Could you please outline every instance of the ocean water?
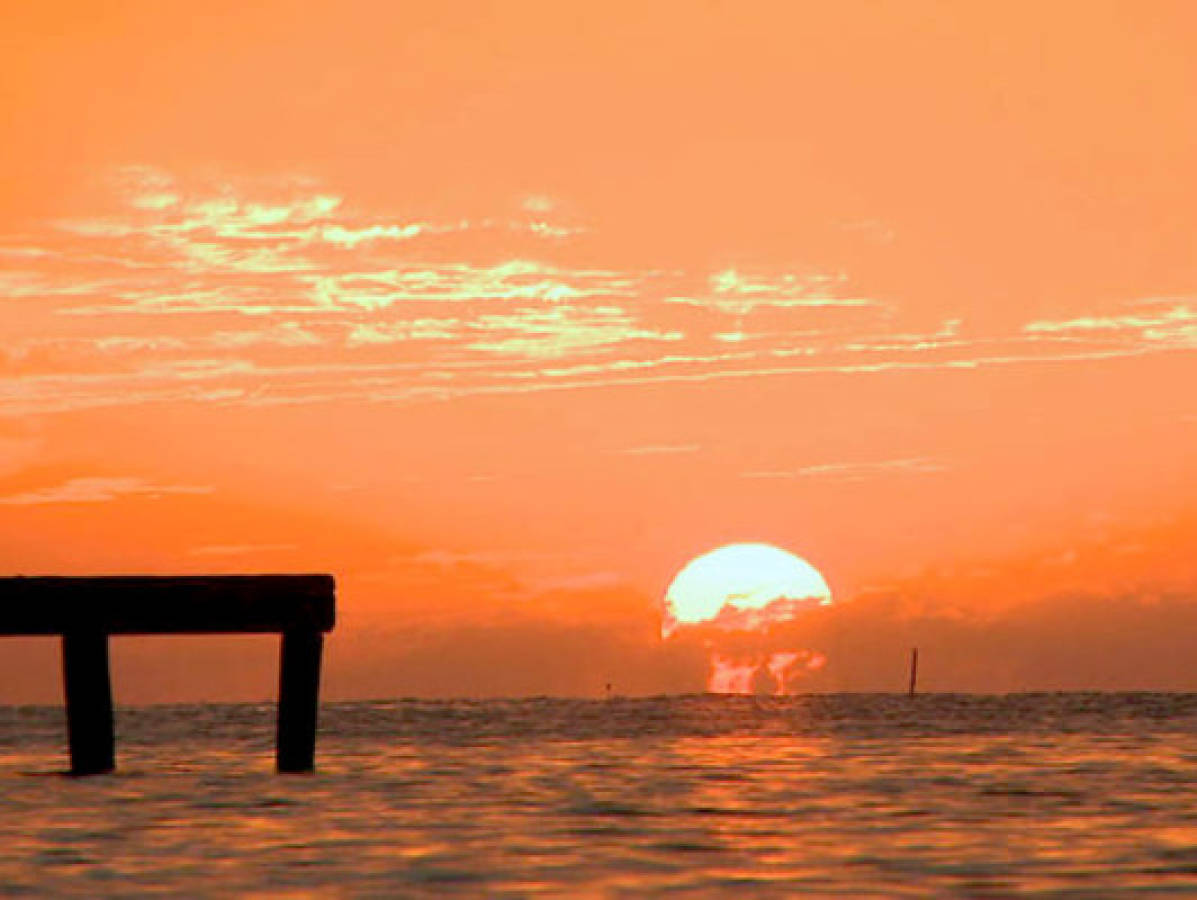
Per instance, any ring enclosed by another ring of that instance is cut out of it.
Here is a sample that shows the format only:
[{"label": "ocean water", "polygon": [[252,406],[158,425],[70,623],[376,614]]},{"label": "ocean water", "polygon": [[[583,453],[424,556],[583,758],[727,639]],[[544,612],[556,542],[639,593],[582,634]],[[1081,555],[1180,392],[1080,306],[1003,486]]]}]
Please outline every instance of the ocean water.
[{"label": "ocean water", "polygon": [[273,773],[273,704],[166,706],[118,710],[118,775],[78,779],[57,776],[67,761],[61,709],[0,707],[0,893],[19,895],[127,895],[131,893],[305,895],[613,896],[652,893],[737,896],[1114,896],[1154,893],[1197,896],[1197,695],[1129,694],[921,695],[691,696],[595,701],[553,699],[331,703],[322,707],[316,775],[279,777]]}]

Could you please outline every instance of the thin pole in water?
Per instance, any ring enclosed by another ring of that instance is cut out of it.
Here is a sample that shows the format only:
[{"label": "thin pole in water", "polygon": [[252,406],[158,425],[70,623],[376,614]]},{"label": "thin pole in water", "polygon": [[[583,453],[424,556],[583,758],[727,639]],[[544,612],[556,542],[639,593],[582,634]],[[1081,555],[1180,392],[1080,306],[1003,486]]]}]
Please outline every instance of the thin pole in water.
[{"label": "thin pole in water", "polygon": [[909,696],[914,696],[916,691],[918,660],[918,648],[916,647],[911,650],[909,690]]}]

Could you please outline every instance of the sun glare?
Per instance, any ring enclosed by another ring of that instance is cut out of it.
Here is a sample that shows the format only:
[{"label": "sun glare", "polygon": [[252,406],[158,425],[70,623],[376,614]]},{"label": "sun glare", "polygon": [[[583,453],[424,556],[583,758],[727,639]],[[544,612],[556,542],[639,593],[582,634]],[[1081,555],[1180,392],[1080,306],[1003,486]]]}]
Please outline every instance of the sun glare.
[{"label": "sun glare", "polygon": [[691,560],[676,576],[665,594],[661,636],[668,638],[680,631],[693,630],[707,649],[710,666],[706,690],[716,693],[791,693],[806,675],[822,669],[827,657],[814,649],[790,647],[793,635],[773,628],[795,619],[811,609],[831,603],[831,591],[820,572],[799,556],[763,542],[727,545]]},{"label": "sun glare", "polygon": [[693,559],[679,571],[666,592],[662,630],[664,636],[685,625],[711,624],[729,630],[753,630],[792,618],[799,609],[814,604],[831,603],[831,592],[821,573],[802,558],[774,546],[761,543],[743,543],[723,546]]}]

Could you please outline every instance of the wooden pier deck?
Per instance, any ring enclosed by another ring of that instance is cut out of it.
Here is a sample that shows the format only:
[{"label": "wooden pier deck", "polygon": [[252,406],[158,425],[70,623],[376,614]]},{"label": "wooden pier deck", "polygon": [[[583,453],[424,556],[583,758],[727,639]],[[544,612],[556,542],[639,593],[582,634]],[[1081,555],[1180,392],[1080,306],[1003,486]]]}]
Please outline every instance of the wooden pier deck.
[{"label": "wooden pier deck", "polygon": [[106,576],[84,577],[52,576],[0,577],[0,636],[31,635],[61,635],[64,689],[72,773],[80,776],[114,771],[116,758],[108,652],[108,635],[275,633],[281,634],[276,760],[280,774],[313,771],[323,635],[335,626],[335,579],[329,574],[305,575]]}]

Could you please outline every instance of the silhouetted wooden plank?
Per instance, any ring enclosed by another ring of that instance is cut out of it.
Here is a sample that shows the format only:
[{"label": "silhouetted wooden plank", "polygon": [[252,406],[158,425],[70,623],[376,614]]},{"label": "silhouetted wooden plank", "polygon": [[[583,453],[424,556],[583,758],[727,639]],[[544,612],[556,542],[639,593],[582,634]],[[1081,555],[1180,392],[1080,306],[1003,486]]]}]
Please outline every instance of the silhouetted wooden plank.
[{"label": "silhouetted wooden plank", "polygon": [[113,634],[254,633],[282,632],[291,629],[330,631],[335,623],[335,584],[332,575],[127,576],[68,577],[48,576],[0,578],[0,635],[62,634],[68,631],[93,631]]},{"label": "silhouetted wooden plank", "polygon": [[323,635],[317,630],[288,630],[283,633],[280,651],[280,673],[276,749],[277,770],[281,773],[303,773],[313,771],[317,723],[318,701]]},{"label": "silhouetted wooden plank", "polygon": [[109,774],[115,767],[115,748],[112,701],[109,671],[107,635],[100,632],[68,632],[62,638],[62,658],[71,772],[75,775]]}]

